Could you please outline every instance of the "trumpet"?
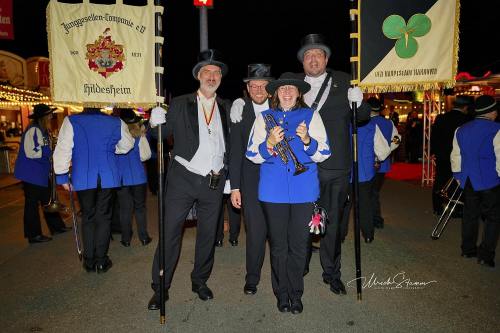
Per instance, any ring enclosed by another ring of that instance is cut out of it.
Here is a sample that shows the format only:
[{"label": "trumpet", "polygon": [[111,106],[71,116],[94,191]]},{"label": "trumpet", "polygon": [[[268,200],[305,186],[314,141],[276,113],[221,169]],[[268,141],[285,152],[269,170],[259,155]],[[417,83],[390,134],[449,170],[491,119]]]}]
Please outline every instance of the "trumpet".
[{"label": "trumpet", "polygon": [[[433,230],[431,234],[431,239],[435,240],[439,239],[446,227],[457,205],[464,205],[464,203],[460,200],[463,192],[459,185],[458,181],[451,177],[440,191],[439,195],[445,199],[447,203],[443,211],[439,217],[438,221]],[[451,197],[449,194],[451,191]]]},{"label": "trumpet", "polygon": [[66,210],[65,205],[60,202],[58,198],[57,189],[56,178],[54,170],[53,152],[55,148],[56,138],[49,133],[49,142],[51,150],[50,162],[51,166],[49,177],[51,189],[50,198],[47,204],[43,206],[44,211],[50,213],[58,212],[62,212]]},{"label": "trumpet", "polygon": [[[275,145],[277,152],[281,159],[284,164],[287,164],[289,160],[288,155],[292,159],[295,169],[294,176],[298,175],[308,170],[308,168],[299,162],[296,156],[293,152],[287,138],[284,138],[282,141]],[[268,132],[268,133],[275,127],[279,126],[273,116],[269,114],[265,114],[264,119]]]}]

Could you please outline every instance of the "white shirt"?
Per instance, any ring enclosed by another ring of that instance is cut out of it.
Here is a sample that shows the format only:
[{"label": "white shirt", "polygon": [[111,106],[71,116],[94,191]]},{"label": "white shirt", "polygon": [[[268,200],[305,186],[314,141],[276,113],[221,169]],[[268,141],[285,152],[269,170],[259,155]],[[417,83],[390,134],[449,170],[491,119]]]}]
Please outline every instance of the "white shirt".
[{"label": "white shirt", "polygon": [[269,109],[269,104],[267,98],[264,103],[260,104],[256,104],[256,103],[252,101],[253,109],[254,109],[255,117],[257,118],[258,115],[262,112]]},{"label": "white shirt", "polygon": [[[310,84],[311,88],[304,96],[304,102],[311,107],[314,102],[319,91],[327,75],[326,72],[317,77],[306,76],[304,81]],[[328,96],[329,91],[331,86],[332,78],[330,79],[316,109],[319,111],[325,102]]]}]

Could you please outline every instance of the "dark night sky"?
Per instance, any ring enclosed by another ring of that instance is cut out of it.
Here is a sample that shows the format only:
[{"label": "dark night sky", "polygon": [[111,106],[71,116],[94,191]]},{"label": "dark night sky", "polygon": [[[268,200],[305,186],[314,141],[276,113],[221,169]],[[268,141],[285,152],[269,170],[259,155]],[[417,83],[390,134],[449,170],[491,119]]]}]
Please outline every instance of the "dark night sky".
[{"label": "dark night sky", "polygon": [[[220,91],[221,95],[230,98],[238,97],[244,87],[241,80],[246,74],[246,64],[253,62],[265,62],[273,65],[273,72],[276,76],[285,71],[301,71],[301,64],[295,59],[301,38],[308,33],[321,33],[325,35],[332,49],[329,67],[340,70],[349,71],[350,42],[348,36],[350,25],[348,15],[349,0],[328,1],[324,0],[257,0],[249,1],[227,0],[214,0],[215,7],[208,12],[209,47],[219,49],[224,55],[230,70],[228,76],[224,78]],[[165,6],[164,27],[166,40],[165,73],[166,88],[174,96],[192,91],[198,86],[190,74],[199,50],[199,15],[191,0],[168,0],[163,2]],[[497,11],[480,8],[477,1],[466,0],[461,3],[459,63],[459,71],[467,71],[476,76],[483,75],[488,69],[498,74],[500,60],[492,45],[497,31],[495,23],[497,19]],[[0,41],[0,49],[12,52],[26,58],[33,56],[48,56],[45,10],[49,0],[14,0],[15,41]],[[124,0],[128,4],[143,4],[147,0]],[[90,0],[95,3],[115,3],[111,0]],[[478,39],[480,35],[491,42],[481,44]],[[78,0],[65,0],[64,2],[81,2]]]}]

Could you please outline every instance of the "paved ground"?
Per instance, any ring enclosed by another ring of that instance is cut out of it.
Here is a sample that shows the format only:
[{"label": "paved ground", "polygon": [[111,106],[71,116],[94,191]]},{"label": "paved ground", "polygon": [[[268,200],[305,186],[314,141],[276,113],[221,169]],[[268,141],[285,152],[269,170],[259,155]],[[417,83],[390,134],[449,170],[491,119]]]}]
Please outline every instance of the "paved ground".
[{"label": "paved ground", "polygon": [[[500,332],[500,269],[491,270],[479,265],[472,259],[464,259],[459,256],[460,228],[458,219],[452,221],[442,239],[433,242],[428,236],[435,222],[430,212],[430,191],[411,184],[388,180],[382,194],[386,228],[376,234],[374,243],[362,246],[362,274],[365,278],[362,302],[356,301],[353,236],[351,231],[343,246],[343,280],[348,284],[348,295],[335,296],[322,281],[318,254],[313,254],[310,273],[305,277],[304,312],[299,315],[278,313],[270,284],[270,267],[267,253],[258,293],[253,296],[243,295],[245,246],[244,234],[240,236],[240,245],[236,247],[225,246],[216,250],[215,266],[208,284],[214,292],[215,299],[204,303],[191,292],[189,275],[193,263],[195,228],[186,229],[180,258],[167,305],[167,322],[165,326],[159,325],[159,313],[148,311],[146,305],[151,295],[150,282],[151,261],[155,245],[141,246],[135,238],[130,248],[123,248],[117,240],[111,243],[110,254],[115,266],[105,274],[90,274],[83,271],[76,257],[71,234],[57,235],[52,242],[29,246],[22,236],[22,215],[23,203],[19,185],[0,190],[0,332],[308,332]],[[157,241],[155,197],[149,197],[148,202],[151,233]]]}]

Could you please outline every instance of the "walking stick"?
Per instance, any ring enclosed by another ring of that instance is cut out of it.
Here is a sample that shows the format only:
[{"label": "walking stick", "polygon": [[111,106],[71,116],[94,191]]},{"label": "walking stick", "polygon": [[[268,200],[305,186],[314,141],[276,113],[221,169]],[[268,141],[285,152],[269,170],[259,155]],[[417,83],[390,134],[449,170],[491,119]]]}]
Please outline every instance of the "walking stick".
[{"label": "walking stick", "polygon": [[[164,186],[163,182],[164,172],[163,142],[162,137],[162,127],[160,124],[157,128],[157,157],[158,179],[158,219],[159,241],[159,261],[160,287],[160,324],[165,324],[166,320],[165,311],[165,292],[164,287],[165,281],[165,277],[164,273],[165,269],[165,258],[164,254],[165,248],[164,225],[163,221],[164,213],[163,196],[164,192],[163,190]],[[162,48],[163,44],[162,27],[162,20],[163,8],[161,4],[163,0],[154,0],[155,7],[162,9],[155,11],[155,34],[156,38],[155,47],[155,64],[156,68],[162,68]],[[157,97],[161,97],[163,90],[163,73],[156,71],[155,74],[155,82],[157,94]],[[161,103],[157,102],[157,106]]]},{"label": "walking stick", "polygon": [[[357,140],[357,106],[356,102],[353,102],[351,107],[353,112],[352,119],[352,143],[353,171],[352,176],[354,220],[355,234],[355,254],[356,276],[356,281],[357,297],[358,301],[362,301],[361,270],[361,260],[360,237],[359,203],[359,186],[358,163]],[[350,0],[351,41],[351,83],[354,88],[357,77],[357,63],[355,59],[357,59],[357,34],[357,1]]]},{"label": "walking stick", "polygon": [[73,194],[73,189],[71,179],[71,175],[68,182],[69,184],[69,190],[70,208],[72,217],[73,227],[73,231],[76,248],[78,256],[80,261],[82,261],[82,251],[80,238],[79,229],[77,218],[77,214],[76,212]]}]

